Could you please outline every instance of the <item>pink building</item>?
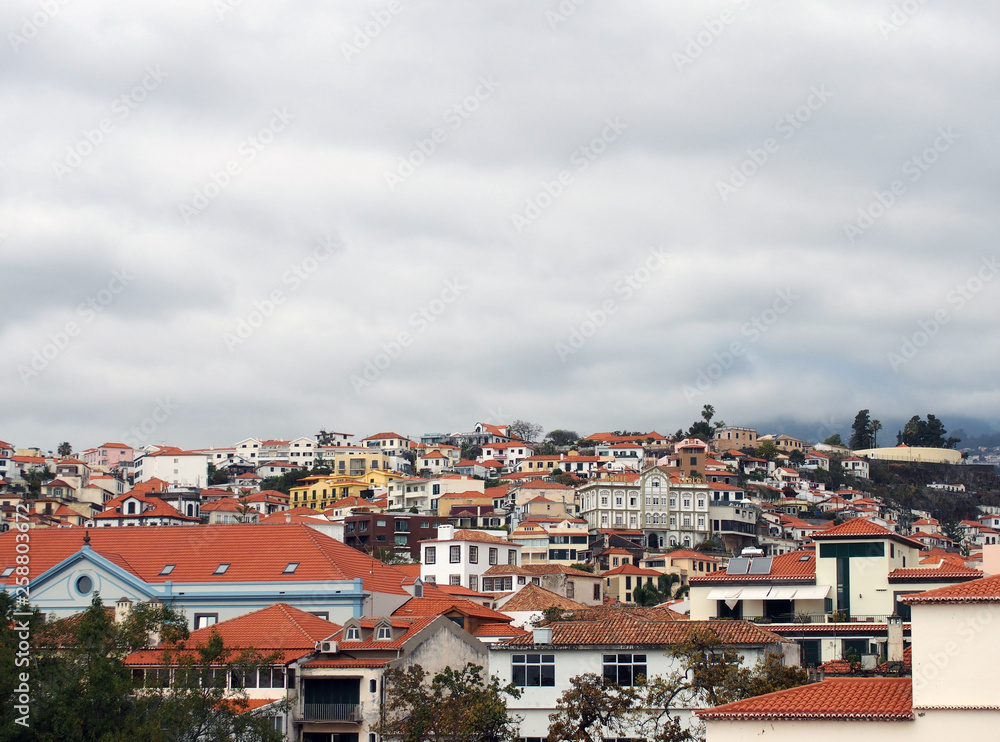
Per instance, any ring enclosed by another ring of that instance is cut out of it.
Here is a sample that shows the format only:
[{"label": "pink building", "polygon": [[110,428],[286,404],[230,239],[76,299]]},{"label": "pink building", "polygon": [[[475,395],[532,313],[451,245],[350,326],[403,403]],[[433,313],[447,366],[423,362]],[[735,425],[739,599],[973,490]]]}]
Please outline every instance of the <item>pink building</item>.
[{"label": "pink building", "polygon": [[90,466],[99,466],[113,468],[123,463],[129,463],[133,462],[134,449],[122,443],[108,442],[99,447],[85,450],[83,454],[83,461]]}]

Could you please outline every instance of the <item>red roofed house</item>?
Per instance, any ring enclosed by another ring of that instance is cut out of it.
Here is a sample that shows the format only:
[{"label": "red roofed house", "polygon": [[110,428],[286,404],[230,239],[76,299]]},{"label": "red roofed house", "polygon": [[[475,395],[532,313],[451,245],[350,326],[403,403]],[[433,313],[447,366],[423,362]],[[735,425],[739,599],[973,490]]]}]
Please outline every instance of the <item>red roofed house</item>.
[{"label": "red roofed house", "polygon": [[[297,666],[315,655],[317,643],[340,630],[341,626],[287,604],[280,603],[192,631],[188,639],[183,642],[184,649],[168,644],[130,654],[124,663],[131,668],[134,679],[142,679],[153,688],[161,685],[168,654],[175,659],[189,653],[198,647],[207,645],[214,634],[219,634],[227,648],[256,650],[265,656],[274,655],[274,663],[253,672],[235,672],[225,680],[227,689],[242,688],[251,708],[258,708],[295,698]],[[274,727],[281,731],[292,731],[290,715],[276,707],[274,711]],[[133,604],[126,599],[116,603],[116,622],[122,620]]]},{"label": "red roofed house", "polygon": [[[302,524],[249,524],[151,527],[147,528],[50,528],[33,531],[29,583],[32,602],[47,615],[63,616],[85,610],[98,590],[106,602],[123,595],[138,603],[154,599],[185,611],[193,629],[282,601],[341,623],[353,615],[388,613],[413,596],[414,581],[396,570]],[[18,554],[14,532],[0,534],[0,590],[13,583]]]},{"label": "red roofed house", "polygon": [[[385,671],[390,668],[406,669],[418,663],[431,677],[449,667],[461,670],[468,662],[486,668],[489,660],[486,646],[460,625],[466,614],[458,613],[456,622],[448,608],[428,603],[421,606],[412,605],[410,612],[375,618],[352,618],[345,621],[342,629],[319,642],[317,653],[298,663],[297,698],[292,714],[297,733],[294,739],[351,741],[377,739],[373,729],[380,719]],[[507,618],[497,613],[489,627]]]},{"label": "red roofed house", "polygon": [[91,467],[97,466],[107,469],[113,469],[123,464],[127,464],[132,462],[134,454],[133,448],[123,443],[107,442],[96,448],[88,449],[82,452],[83,461]]},{"label": "red roofed house", "polygon": [[189,485],[200,488],[208,486],[208,454],[190,451],[168,446],[151,446],[135,452],[133,475],[135,484],[155,478],[161,479],[169,483]]},{"label": "red roofed house", "polygon": [[959,734],[977,739],[993,739],[1000,722],[1000,708],[995,697],[1000,681],[1000,625],[995,620],[1000,604],[1000,575],[943,587],[901,599],[912,607],[912,678],[840,678],[769,694],[697,712],[706,725],[706,742],[733,742],[761,738],[776,742],[841,740],[847,738],[861,742],[907,742],[914,739],[947,739]]},{"label": "red roofed house", "polygon": [[[751,666],[767,652],[780,654],[789,665],[797,658],[797,647],[782,637],[745,621],[721,621],[703,622],[680,620],[671,611],[623,606],[608,606],[574,611],[572,619],[545,624],[530,633],[490,647],[490,671],[504,684],[511,682],[524,691],[521,698],[508,700],[508,711],[523,717],[520,727],[521,737],[546,737],[549,723],[548,715],[555,711],[559,696],[570,688],[570,678],[586,673],[595,673],[625,686],[636,685],[639,676],[668,675],[679,670],[679,661],[666,650],[672,645],[685,641],[696,631],[710,629],[739,652],[744,666]],[[671,708],[671,714],[679,716],[684,727],[692,721],[691,708]],[[643,732],[635,730],[627,737],[644,738]]]},{"label": "red roofed house", "polygon": [[438,538],[421,542],[421,576],[424,582],[460,585],[479,591],[481,575],[492,565],[503,564],[517,565],[521,563],[520,555],[521,545],[482,531],[457,530],[451,525],[442,525],[437,528]]}]

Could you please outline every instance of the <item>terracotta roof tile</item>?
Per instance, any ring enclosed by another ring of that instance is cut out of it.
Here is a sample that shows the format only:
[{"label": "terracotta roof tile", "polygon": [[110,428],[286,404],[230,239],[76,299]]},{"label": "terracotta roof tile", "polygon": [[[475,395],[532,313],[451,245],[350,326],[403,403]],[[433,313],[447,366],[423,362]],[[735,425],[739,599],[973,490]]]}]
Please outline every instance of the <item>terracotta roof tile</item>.
[{"label": "terracotta roof tile", "polygon": [[812,535],[813,540],[842,539],[864,538],[871,537],[889,538],[919,548],[923,548],[923,544],[910,538],[901,535],[865,518],[853,518],[842,524]]},{"label": "terracotta roof tile", "polygon": [[[90,548],[149,583],[222,582],[270,582],[362,579],[365,589],[400,595],[408,594],[401,586],[407,577],[393,568],[305,525],[276,523],[272,524],[242,524],[89,529]],[[36,577],[79,551],[84,546],[81,528],[67,529],[40,529],[32,534],[31,578]],[[15,532],[0,534],[0,568],[15,564]],[[232,564],[224,574],[212,574],[220,563]],[[294,573],[287,574],[283,571],[294,560],[300,564]],[[165,564],[177,565],[169,575],[160,575]]]},{"label": "terracotta roof tile", "polygon": [[780,720],[813,719],[876,720],[906,720],[913,719],[911,678],[845,678],[829,680],[760,696],[710,709],[694,712],[703,720],[744,720],[755,719]]},{"label": "terracotta roof tile", "polygon": [[983,577],[982,571],[965,567],[964,564],[957,564],[950,562],[944,562],[941,566],[934,568],[925,567],[921,568],[896,569],[888,574],[889,581],[916,581],[920,580],[937,581],[973,580]]},{"label": "terracotta roof tile", "polygon": [[920,604],[975,603],[979,602],[994,603],[1000,602],[1000,575],[987,577],[936,589],[908,596],[901,596],[899,601],[914,605]]},{"label": "terracotta roof tile", "polygon": [[810,582],[815,581],[816,573],[816,556],[813,550],[800,550],[773,557],[769,574],[728,574],[724,569],[703,575],[694,575],[689,578],[689,582],[694,586],[705,584],[757,582]]},{"label": "terracotta roof tile", "polygon": [[542,611],[551,607],[556,607],[566,610],[582,609],[585,605],[543,588],[533,583],[529,583],[516,593],[500,607],[504,613],[531,611]]}]

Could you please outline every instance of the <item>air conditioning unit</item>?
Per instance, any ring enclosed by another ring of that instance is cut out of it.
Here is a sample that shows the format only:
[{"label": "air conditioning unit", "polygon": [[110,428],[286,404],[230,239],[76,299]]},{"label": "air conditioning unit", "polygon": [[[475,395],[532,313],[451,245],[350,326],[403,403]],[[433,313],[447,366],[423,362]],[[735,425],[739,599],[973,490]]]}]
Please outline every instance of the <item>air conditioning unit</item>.
[{"label": "air conditioning unit", "polygon": [[338,643],[335,641],[321,641],[315,643],[315,651],[322,653],[327,653],[336,654],[338,651]]}]

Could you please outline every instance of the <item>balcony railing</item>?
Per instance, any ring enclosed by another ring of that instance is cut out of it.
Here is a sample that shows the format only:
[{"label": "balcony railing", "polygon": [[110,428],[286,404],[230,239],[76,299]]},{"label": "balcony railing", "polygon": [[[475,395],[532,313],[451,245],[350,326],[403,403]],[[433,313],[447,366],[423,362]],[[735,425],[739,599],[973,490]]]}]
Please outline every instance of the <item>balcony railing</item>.
[{"label": "balcony railing", "polygon": [[328,721],[360,723],[362,719],[361,708],[360,704],[314,704],[304,703],[302,709],[302,721]]}]

